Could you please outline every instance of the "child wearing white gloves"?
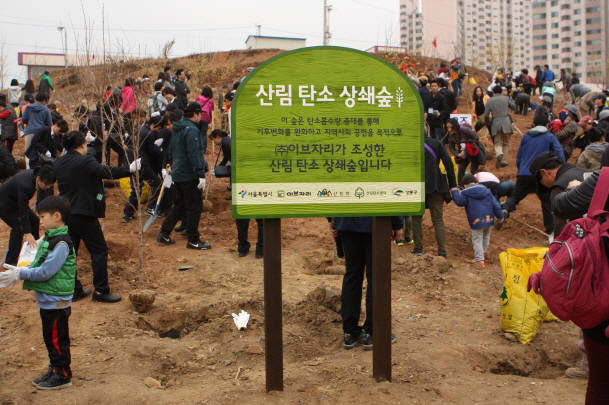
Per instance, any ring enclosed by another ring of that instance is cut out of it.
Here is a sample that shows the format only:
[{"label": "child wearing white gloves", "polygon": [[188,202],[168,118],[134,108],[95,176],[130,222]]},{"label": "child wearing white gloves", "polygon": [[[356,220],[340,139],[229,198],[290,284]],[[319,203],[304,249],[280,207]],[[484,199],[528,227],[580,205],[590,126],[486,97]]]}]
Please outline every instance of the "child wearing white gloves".
[{"label": "child wearing white gloves", "polygon": [[0,287],[12,286],[19,280],[24,280],[23,289],[35,291],[37,304],[40,309],[43,337],[49,355],[50,363],[46,374],[32,381],[35,387],[42,390],[59,389],[71,386],[71,363],[68,319],[71,313],[72,296],[74,292],[76,265],[76,254],[66,225],[70,212],[70,202],[61,196],[49,196],[39,203],[37,209],[40,219],[40,225],[46,232],[38,247],[34,261],[27,267],[20,267],[4,264],[5,272],[0,272]]}]

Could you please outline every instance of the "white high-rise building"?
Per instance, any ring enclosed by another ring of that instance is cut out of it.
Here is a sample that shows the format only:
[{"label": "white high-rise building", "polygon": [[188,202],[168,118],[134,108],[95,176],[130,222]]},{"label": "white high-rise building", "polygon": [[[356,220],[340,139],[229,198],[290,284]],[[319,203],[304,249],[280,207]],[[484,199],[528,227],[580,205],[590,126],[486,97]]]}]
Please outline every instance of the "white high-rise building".
[{"label": "white high-rise building", "polygon": [[551,0],[541,1],[535,0],[532,4],[532,17],[533,39],[532,43],[533,65],[540,65],[548,64],[558,74],[558,69],[564,68],[580,74],[581,81],[608,85],[609,76],[609,2],[605,0]]},{"label": "white high-rise building", "polygon": [[527,0],[400,0],[400,11],[401,45],[408,48],[410,53],[443,58],[449,60],[459,56],[467,64],[491,71],[499,67],[510,69],[518,69],[531,66],[532,58],[531,45],[532,41],[531,14],[531,2]]},{"label": "white high-rise building", "polygon": [[531,8],[531,2],[523,0],[458,0],[458,19],[460,28],[459,32],[463,58],[464,63],[476,66],[491,71],[500,67],[516,70],[530,67],[532,62],[531,46],[532,40],[532,34],[530,18]]}]

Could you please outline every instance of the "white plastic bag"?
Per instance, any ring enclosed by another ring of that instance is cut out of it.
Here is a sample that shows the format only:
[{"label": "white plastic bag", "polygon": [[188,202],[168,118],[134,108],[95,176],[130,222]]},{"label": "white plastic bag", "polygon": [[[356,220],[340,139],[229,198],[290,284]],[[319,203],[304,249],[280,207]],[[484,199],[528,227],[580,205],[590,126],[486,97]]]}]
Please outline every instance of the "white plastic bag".
[{"label": "white plastic bag", "polygon": [[17,265],[19,267],[27,267],[30,263],[34,261],[37,251],[37,247],[41,243],[42,239],[41,237],[37,242],[37,246],[31,246],[31,245],[25,241],[20,252]]}]

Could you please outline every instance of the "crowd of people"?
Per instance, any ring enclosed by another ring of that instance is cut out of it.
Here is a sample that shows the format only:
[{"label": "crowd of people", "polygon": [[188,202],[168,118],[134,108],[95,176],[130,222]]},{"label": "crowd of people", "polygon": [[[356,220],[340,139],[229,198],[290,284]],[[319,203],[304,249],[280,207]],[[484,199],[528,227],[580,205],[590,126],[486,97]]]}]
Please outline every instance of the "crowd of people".
[{"label": "crowd of people", "polygon": [[[534,77],[524,68],[517,74],[499,68],[486,91],[479,85],[474,88],[471,100],[472,123],[460,123],[450,115],[457,112],[455,99],[458,92],[449,89],[450,82],[441,68],[436,75],[431,71],[415,79],[425,108],[426,130],[429,136],[425,140],[426,207],[430,209],[432,221],[436,236],[438,255],[446,256],[445,235],[442,211],[444,202],[454,201],[456,205],[465,207],[471,229],[475,263],[483,267],[492,227],[499,230],[528,194],[535,193],[540,201],[545,234],[550,245],[557,236],[561,241],[568,236],[561,234],[568,221],[584,214],[590,204],[600,169],[609,165],[609,102],[609,90],[593,91],[587,86],[579,83],[578,77],[562,68],[558,80],[553,71],[547,66],[536,66]],[[583,359],[577,366],[567,369],[566,376],[589,378],[587,404],[609,403],[608,379],[604,366],[609,355],[609,319],[592,329],[584,329],[579,344]],[[487,168],[488,151],[482,139],[487,132],[492,140],[496,170],[514,163],[517,170],[516,181],[501,180]],[[533,114],[529,129],[523,133],[514,125],[513,114],[525,116]],[[417,227],[421,218],[413,218],[414,254],[421,254],[423,248]],[[510,138],[514,132],[521,135],[515,159],[509,153]],[[568,104],[558,108],[558,83]],[[607,272],[606,255],[601,264]],[[452,162],[459,166],[455,176]],[[535,291],[544,291],[537,283]],[[405,240],[410,241],[407,227]]]},{"label": "crowd of people", "polygon": [[[99,219],[105,217],[106,194],[105,179],[129,178],[131,190],[123,211],[122,222],[134,221],[144,183],[151,189],[145,213],[165,218],[156,239],[161,246],[176,243],[169,235],[175,231],[187,236],[186,249],[207,250],[212,245],[200,239],[198,228],[203,207],[202,197],[210,168],[205,158],[208,138],[221,147],[224,158],[210,173],[219,177],[230,177],[231,156],[230,137],[225,130],[212,128],[215,104],[212,89],[205,85],[195,100],[189,99],[188,72],[178,68],[173,77],[168,66],[152,85],[152,91],[147,90],[149,77],[126,78],[122,87],[109,86],[96,102],[94,111],[81,104],[70,113],[78,128],[73,130],[55,106],[49,103],[55,89],[47,71],[42,75],[37,90],[30,79],[22,87],[13,79],[7,94],[0,94],[0,204],[0,217],[11,229],[8,247],[3,263],[9,271],[0,274],[0,285],[10,285],[19,280],[26,280],[23,288],[35,290],[43,326],[43,336],[49,352],[50,364],[47,374],[32,382],[39,389],[62,388],[71,384],[68,323],[72,303],[90,295],[95,302],[112,303],[120,301],[122,296],[111,292],[107,271],[108,248]],[[76,273],[75,259],[82,241],[91,255],[93,290],[83,286]],[[247,221],[236,221],[239,256],[247,256],[249,249]],[[32,248],[37,248],[36,259],[26,268],[17,267],[24,240]],[[239,82],[236,82],[219,107],[223,111],[229,108]],[[25,146],[23,156],[16,156],[15,142],[23,137]],[[260,221],[256,257],[262,258],[262,226]],[[20,172],[16,162],[25,159],[26,169]],[[116,166],[110,166],[113,151],[116,155]],[[39,240],[41,227],[46,232]],[[30,207],[30,201],[35,195],[35,203]]]},{"label": "crowd of people", "polygon": [[[165,217],[156,239],[161,246],[176,244],[170,235],[175,231],[187,236],[187,249],[206,250],[212,246],[201,238],[198,230],[208,175],[230,178],[231,154],[230,129],[214,129],[214,111],[227,111],[241,81],[237,81],[223,98],[229,103],[216,105],[212,89],[206,85],[195,98],[190,95],[188,71],[166,67],[147,92],[148,75],[138,79],[126,78],[122,87],[109,86],[96,103],[95,111],[80,105],[71,113],[79,128],[71,131],[68,122],[49,101],[55,88],[47,73],[43,74],[37,92],[31,79],[22,87],[14,80],[6,96],[0,96],[0,176],[6,180],[0,187],[0,217],[11,229],[9,248],[4,261],[9,271],[0,274],[0,285],[25,280],[24,288],[35,289],[51,364],[47,373],[33,383],[40,389],[68,386],[71,380],[68,327],[71,303],[90,295],[97,302],[115,303],[122,298],[110,290],[107,268],[108,249],[99,219],[105,217],[105,179],[130,178],[130,195],[124,207],[122,222],[134,221],[144,181],[151,190],[145,213]],[[536,67],[534,77],[525,68],[516,74],[499,68],[486,90],[476,85],[471,98],[471,124],[451,118],[464,94],[466,74],[458,58],[437,70],[415,78],[423,104],[427,135],[424,140],[425,172],[425,208],[430,210],[439,256],[447,257],[443,209],[448,201],[464,207],[470,228],[474,264],[484,268],[493,227],[499,231],[527,195],[535,192],[540,201],[545,232],[550,242],[562,232],[568,217],[557,211],[554,202],[602,167],[609,165],[609,116],[608,91],[594,92],[577,81],[577,76],[562,70],[558,81],[548,66]],[[372,350],[371,253],[371,218],[331,218],[330,223],[339,254],[345,257],[346,273],[343,280],[342,311],[345,350],[360,345]],[[422,216],[392,218],[393,238],[399,246],[411,242],[415,256],[423,253]],[[75,258],[82,240],[91,255],[93,290],[84,288],[76,273]],[[522,136],[515,156],[510,154],[510,139],[515,130],[511,114],[527,115],[533,113],[530,128]],[[25,270],[16,267],[23,240],[39,249],[35,261]],[[249,220],[237,220],[238,255],[246,256],[251,248],[248,239]],[[515,163],[517,170],[516,181],[502,180],[486,166],[494,155],[496,170]],[[13,157],[15,140],[24,137],[27,170],[19,172]],[[205,158],[209,140],[221,148],[223,160],[210,166]],[[572,103],[558,109],[556,83],[562,83],[562,90],[569,93]],[[365,323],[359,326],[364,275],[368,280]],[[263,256],[262,220],[258,220],[256,259]],[[486,131],[492,139],[493,151],[487,150],[481,136]],[[609,344],[609,338],[593,335],[598,344]],[[110,166],[112,152],[116,153],[117,166]],[[31,208],[28,201],[36,194],[35,206]],[[39,239],[41,225],[46,231],[43,239]]]}]

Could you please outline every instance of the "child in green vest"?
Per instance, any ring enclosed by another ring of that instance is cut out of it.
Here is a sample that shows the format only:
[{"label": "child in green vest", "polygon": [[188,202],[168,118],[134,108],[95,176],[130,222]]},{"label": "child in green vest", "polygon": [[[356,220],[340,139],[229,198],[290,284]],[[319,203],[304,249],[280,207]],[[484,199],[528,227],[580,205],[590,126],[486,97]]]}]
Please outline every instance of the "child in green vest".
[{"label": "child in green vest", "polygon": [[40,309],[44,342],[48,351],[50,362],[47,373],[31,382],[37,389],[60,389],[71,385],[70,350],[68,319],[71,313],[72,296],[74,292],[76,265],[76,256],[66,223],[70,214],[70,202],[61,196],[49,196],[40,202],[37,208],[40,218],[40,225],[46,232],[38,247],[34,261],[27,267],[20,268],[6,264],[3,266],[9,270],[0,274],[0,287],[12,286],[19,280],[24,280],[23,289],[35,291],[37,304]]}]

